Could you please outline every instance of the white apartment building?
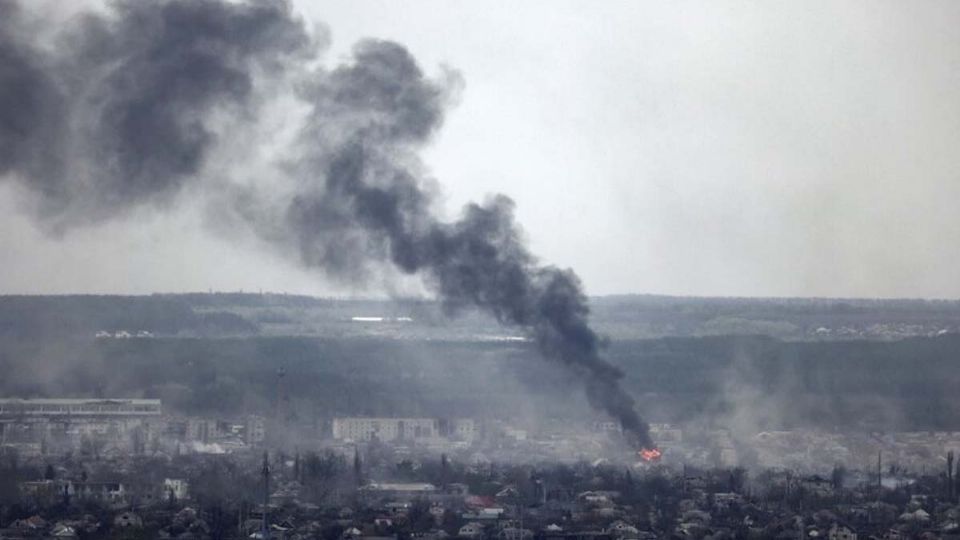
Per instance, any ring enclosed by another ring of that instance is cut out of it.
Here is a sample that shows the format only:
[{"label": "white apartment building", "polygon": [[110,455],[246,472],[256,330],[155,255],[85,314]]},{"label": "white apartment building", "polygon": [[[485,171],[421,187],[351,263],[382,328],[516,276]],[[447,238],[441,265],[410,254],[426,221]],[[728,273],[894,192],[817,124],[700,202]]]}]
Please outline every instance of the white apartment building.
[{"label": "white apartment building", "polygon": [[441,439],[472,441],[477,435],[476,423],[471,419],[404,418],[370,417],[339,417],[333,419],[332,431],[334,439],[360,441],[367,441],[375,439],[386,442],[403,440],[414,441],[427,441]]}]

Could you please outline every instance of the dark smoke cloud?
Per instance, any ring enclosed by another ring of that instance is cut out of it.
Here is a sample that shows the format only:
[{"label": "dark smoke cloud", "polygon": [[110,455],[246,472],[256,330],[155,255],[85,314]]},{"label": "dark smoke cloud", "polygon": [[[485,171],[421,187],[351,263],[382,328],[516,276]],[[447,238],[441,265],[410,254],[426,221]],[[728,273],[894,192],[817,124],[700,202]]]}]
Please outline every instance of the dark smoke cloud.
[{"label": "dark smoke cloud", "polygon": [[308,35],[283,1],[268,1],[244,4],[199,0],[158,2],[124,1],[112,3],[108,16],[85,14],[62,34],[55,51],[44,51],[16,32],[18,6],[10,0],[2,0],[0,14],[5,22],[0,28],[0,54],[3,60],[0,76],[0,141],[0,170],[13,173],[38,195],[44,222],[55,230],[75,222],[105,219],[142,204],[168,202],[199,169],[216,138],[210,117],[217,109],[232,108],[235,115],[253,115],[251,101],[254,71],[277,72],[288,59],[305,56],[311,49]]},{"label": "dark smoke cloud", "polygon": [[16,3],[10,0],[0,0],[0,175],[18,173],[38,182],[37,189],[47,197],[56,197],[57,193],[43,182],[48,178],[60,176],[60,165],[64,157],[61,137],[64,112],[63,96],[52,78],[41,54],[25,41],[19,33],[23,24],[21,11]]},{"label": "dark smoke cloud", "polygon": [[[330,70],[299,71],[305,77],[295,94],[310,110],[279,171],[290,182],[278,205],[274,183],[261,183],[232,198],[234,211],[268,242],[294,246],[301,263],[350,280],[386,265],[423,278],[451,313],[472,305],[493,314],[501,323],[526,329],[545,357],[566,367],[582,379],[590,403],[622,422],[638,444],[651,445],[646,427],[618,382],[624,374],[601,358],[602,342],[588,324],[589,309],[579,280],[571,271],[541,265],[526,247],[509,198],[501,195],[466,207],[459,221],[447,222],[434,217],[432,184],[417,154],[443,124],[445,110],[462,83],[458,74],[447,70],[439,81],[427,78],[408,51],[396,43],[368,40],[355,45],[352,61]],[[1,172],[13,173],[39,195],[47,212],[60,224],[113,216],[131,207],[172,198],[199,175],[216,135],[210,121],[211,112],[225,108],[243,118],[256,113],[249,103],[257,71],[277,71],[296,60],[310,58],[311,40],[284,2],[237,3],[173,0],[162,2],[121,2],[113,5],[110,17],[86,16],[63,37],[69,55],[51,59],[5,25],[0,27],[2,68],[0,110]],[[17,7],[8,0],[0,0],[0,9],[12,12]]]}]

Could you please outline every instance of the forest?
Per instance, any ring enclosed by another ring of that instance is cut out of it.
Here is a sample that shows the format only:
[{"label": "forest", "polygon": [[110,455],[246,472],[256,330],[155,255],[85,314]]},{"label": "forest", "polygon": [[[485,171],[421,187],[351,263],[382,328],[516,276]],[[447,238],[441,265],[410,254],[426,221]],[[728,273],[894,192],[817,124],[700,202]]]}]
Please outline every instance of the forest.
[{"label": "forest", "polygon": [[[568,370],[541,359],[530,342],[481,338],[511,331],[471,314],[447,323],[429,303],[411,304],[249,295],[198,295],[194,296],[104,297],[5,297],[0,300],[0,373],[0,394],[7,397],[161,397],[168,412],[228,415],[270,412],[282,398],[291,421],[320,425],[332,416],[351,414],[434,415],[524,419],[533,423],[555,419],[596,420]],[[730,426],[749,431],[803,427],[827,429],[911,430],[960,429],[960,399],[955,391],[960,378],[955,362],[960,354],[960,335],[948,331],[939,335],[891,339],[789,340],[767,335],[671,336],[640,339],[608,338],[603,355],[624,372],[624,383],[648,421]],[[884,318],[891,314],[944,321],[954,316],[953,305],[904,302],[889,309],[867,303],[838,310],[864,318]],[[744,302],[735,314],[759,313],[782,322],[836,309],[812,304]],[[264,309],[291,319],[308,316],[316,332],[287,335],[264,329]],[[350,313],[398,315],[416,313],[415,323],[393,324],[385,334],[351,322]],[[687,319],[709,310],[714,303],[678,301],[660,308],[668,314],[689,303]],[[96,337],[96,330],[149,329],[150,338]],[[625,307],[599,309],[598,319],[609,319]],[[640,301],[632,310],[647,313],[651,309]],[[616,324],[628,325],[632,319],[628,312]],[[718,303],[729,311],[737,302]],[[359,330],[329,332],[335,327]]]}]

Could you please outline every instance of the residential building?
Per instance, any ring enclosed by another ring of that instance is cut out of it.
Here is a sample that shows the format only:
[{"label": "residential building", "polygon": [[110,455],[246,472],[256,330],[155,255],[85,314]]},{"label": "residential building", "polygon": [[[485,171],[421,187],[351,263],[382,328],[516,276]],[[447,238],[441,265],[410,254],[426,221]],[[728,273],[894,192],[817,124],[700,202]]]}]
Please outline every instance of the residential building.
[{"label": "residential building", "polygon": [[406,418],[364,417],[339,417],[333,419],[332,430],[334,439],[361,441],[367,441],[375,439],[385,442],[400,441],[421,441],[426,442],[443,438],[470,441],[474,439],[477,433],[474,421],[470,419]]}]

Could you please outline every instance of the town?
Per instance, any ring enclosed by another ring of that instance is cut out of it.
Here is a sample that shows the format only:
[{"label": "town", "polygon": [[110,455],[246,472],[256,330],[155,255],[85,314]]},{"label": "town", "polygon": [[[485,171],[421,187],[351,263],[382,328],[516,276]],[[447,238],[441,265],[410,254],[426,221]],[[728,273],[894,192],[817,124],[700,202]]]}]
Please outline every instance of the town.
[{"label": "town", "polygon": [[960,157],[960,1],[867,2],[612,1],[451,2],[440,0],[0,0],[0,540],[960,540],[960,259],[956,255]]},{"label": "town", "polygon": [[286,426],[274,414],[233,419],[187,418],[165,414],[160,400],[138,399],[0,399],[0,538],[267,538],[349,540],[393,538],[537,539],[770,538],[960,538],[959,476],[952,448],[960,448],[960,433],[829,434],[810,431],[764,432],[743,441],[724,429],[696,434],[675,425],[651,425],[661,456],[647,461],[627,447],[615,423],[599,421],[579,426],[545,423],[539,426],[516,426],[500,420],[413,418],[333,417],[311,432],[302,426]]}]

